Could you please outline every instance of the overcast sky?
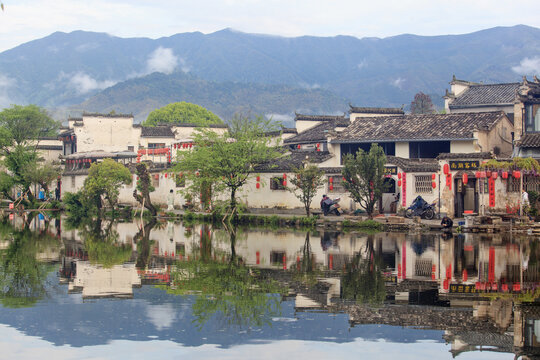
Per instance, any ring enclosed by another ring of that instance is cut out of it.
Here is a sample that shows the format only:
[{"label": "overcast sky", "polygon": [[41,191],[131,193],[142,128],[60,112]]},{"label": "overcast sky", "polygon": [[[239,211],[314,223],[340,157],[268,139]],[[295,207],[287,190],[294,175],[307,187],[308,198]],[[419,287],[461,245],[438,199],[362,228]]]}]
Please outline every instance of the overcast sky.
[{"label": "overcast sky", "polygon": [[455,0],[451,1],[433,0],[384,0],[380,1],[344,0],[144,0],[56,0],[52,1],[34,0],[0,0],[6,9],[0,12],[0,52],[28,41],[44,37],[56,31],[69,32],[75,30],[103,32],[122,37],[145,37],[156,38],[184,32],[198,31],[209,33],[228,27],[245,32],[271,34],[287,36],[314,35],[319,36],[350,35],[358,37],[384,37],[406,33],[423,35],[462,34],[497,26],[509,26],[520,24],[540,27],[540,0]]}]

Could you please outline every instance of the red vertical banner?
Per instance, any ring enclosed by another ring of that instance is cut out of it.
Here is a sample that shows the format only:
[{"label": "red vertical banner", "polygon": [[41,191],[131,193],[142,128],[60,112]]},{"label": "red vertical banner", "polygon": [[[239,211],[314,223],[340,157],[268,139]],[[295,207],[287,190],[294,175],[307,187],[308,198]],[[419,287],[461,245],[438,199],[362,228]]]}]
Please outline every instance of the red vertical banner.
[{"label": "red vertical banner", "polygon": [[259,265],[260,263],[260,253],[258,250],[256,253],[256,264]]},{"label": "red vertical banner", "polygon": [[405,279],[406,279],[406,244],[405,240],[402,244],[402,278]]},{"label": "red vertical banner", "polygon": [[332,270],[333,270],[333,255],[331,254],[329,254],[329,269]]},{"label": "red vertical banner", "polygon": [[405,207],[406,207],[406,194],[407,190],[406,183],[406,173],[403,173],[402,178],[402,206]]},{"label": "red vertical banner", "polygon": [[489,250],[489,254],[488,273],[488,282],[494,282],[495,278],[495,249],[494,247],[490,247]]},{"label": "red vertical banner", "polygon": [[283,258],[283,269],[285,270],[287,269],[287,265],[286,260],[287,262],[286,257],[286,256],[284,253]]},{"label": "red vertical banner", "polygon": [[488,180],[488,184],[489,202],[489,207],[495,207],[495,182],[492,176]]}]

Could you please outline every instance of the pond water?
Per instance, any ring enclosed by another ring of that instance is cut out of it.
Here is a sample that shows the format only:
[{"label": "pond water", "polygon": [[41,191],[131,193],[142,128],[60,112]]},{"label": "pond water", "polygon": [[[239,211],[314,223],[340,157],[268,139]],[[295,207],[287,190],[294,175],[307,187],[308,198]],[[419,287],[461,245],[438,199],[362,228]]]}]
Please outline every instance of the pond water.
[{"label": "pond water", "polygon": [[187,355],[190,359],[223,358],[272,359],[282,356],[316,359],[362,357],[373,359],[452,359],[491,359],[538,358],[540,354],[540,242],[536,237],[513,237],[508,234],[427,234],[338,232],[321,230],[234,228],[201,224],[90,221],[76,228],[65,221],[37,217],[33,220],[16,218],[0,224],[0,358],[108,359]]}]

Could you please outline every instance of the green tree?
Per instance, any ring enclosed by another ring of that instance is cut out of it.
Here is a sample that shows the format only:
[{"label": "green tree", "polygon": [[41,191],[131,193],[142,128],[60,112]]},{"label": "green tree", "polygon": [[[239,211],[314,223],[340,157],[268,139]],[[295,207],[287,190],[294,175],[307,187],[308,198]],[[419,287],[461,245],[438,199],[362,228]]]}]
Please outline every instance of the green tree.
[{"label": "green tree", "polygon": [[41,186],[45,192],[45,193],[49,193],[49,185],[61,175],[62,171],[61,167],[55,164],[49,163],[44,163],[36,166],[33,164],[27,164],[22,173],[24,180],[32,184],[36,184]]},{"label": "green tree", "polygon": [[288,189],[302,202],[306,211],[306,215],[310,217],[310,208],[312,201],[316,194],[318,189],[322,187],[325,183],[324,173],[321,169],[314,165],[309,165],[302,168],[294,170],[295,176],[290,179],[290,181],[293,187]]},{"label": "green tree", "polygon": [[344,157],[344,164],[342,173],[345,180],[343,184],[346,190],[350,192],[353,199],[366,211],[370,218],[373,216],[374,208],[375,204],[381,199],[382,193],[386,190],[387,186],[384,181],[384,170],[386,161],[386,157],[382,148],[376,144],[372,144],[369,153],[359,149],[356,155],[348,154]]},{"label": "green tree", "polygon": [[7,108],[0,112],[0,155],[3,159],[3,164],[13,177],[14,185],[18,185],[22,188],[22,192],[27,195],[31,202],[35,198],[29,188],[32,183],[24,173],[31,168],[38,168],[39,164],[43,162],[39,157],[37,148],[39,144],[39,139],[46,136],[54,136],[59,126],[59,124],[50,117],[45,110],[35,105],[29,105],[25,106],[13,105],[11,108]]},{"label": "green tree", "polygon": [[107,201],[110,207],[114,209],[118,201],[119,187],[123,185],[129,185],[132,181],[132,176],[128,168],[122,164],[110,159],[104,159],[104,161],[100,163],[93,163],[90,168],[88,176],[84,183],[83,191],[88,198],[92,199],[92,201],[99,210],[101,210],[103,206],[102,197]]},{"label": "green tree", "polygon": [[147,119],[143,122],[142,126],[155,126],[161,123],[169,123],[174,124],[178,123],[193,124],[201,126],[206,126],[212,124],[223,124],[223,121],[219,117],[203,107],[195,104],[184,102],[175,102],[167,105],[159,109],[154,110],[149,114]]},{"label": "green tree", "polygon": [[431,99],[429,95],[422,93],[424,92],[420,92],[415,95],[414,99],[411,103],[411,114],[431,114],[435,113],[435,109]]},{"label": "green tree", "polygon": [[281,155],[281,151],[273,142],[271,137],[266,134],[270,131],[276,129],[276,125],[262,117],[250,118],[238,116],[231,120],[230,131],[221,134],[210,129],[200,128],[194,135],[195,147],[190,151],[178,151],[178,160],[174,167],[174,171],[181,172],[191,181],[191,187],[200,190],[212,183],[212,191],[221,191],[227,189],[230,193],[229,207],[232,215],[236,210],[237,204],[236,193],[245,184],[250,176],[256,171],[257,167],[270,163]]}]

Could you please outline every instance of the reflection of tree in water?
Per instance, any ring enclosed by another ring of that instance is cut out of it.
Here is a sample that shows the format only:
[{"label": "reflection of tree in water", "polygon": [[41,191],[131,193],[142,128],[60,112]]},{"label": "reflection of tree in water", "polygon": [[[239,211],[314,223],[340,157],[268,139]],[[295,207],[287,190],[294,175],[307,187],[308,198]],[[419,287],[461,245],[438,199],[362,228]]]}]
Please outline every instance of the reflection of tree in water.
[{"label": "reflection of tree in water", "polygon": [[359,303],[378,304],[382,304],[386,296],[384,279],[382,269],[383,263],[381,257],[375,254],[374,247],[374,235],[368,235],[365,249],[361,250],[346,267],[345,271],[341,279],[342,291],[343,298],[348,299],[354,299]]},{"label": "reflection of tree in water", "polygon": [[9,246],[5,249],[0,250],[0,302],[7,307],[20,307],[31,306],[46,295],[46,291],[45,282],[48,274],[56,267],[54,265],[43,263],[36,260],[38,253],[51,248],[60,246],[56,238],[45,233],[41,234],[35,233],[26,228],[22,230],[17,230],[9,224],[4,223],[0,223],[0,235],[3,240],[10,239]]},{"label": "reflection of tree in water", "polygon": [[277,282],[261,275],[257,270],[249,268],[236,255],[235,247],[238,235],[236,227],[226,226],[231,247],[231,253],[227,260],[222,260],[219,255],[216,260],[212,258],[212,250],[208,232],[203,231],[200,249],[189,258],[192,260],[178,262],[176,268],[171,275],[173,286],[166,290],[170,293],[181,295],[198,294],[193,307],[193,313],[196,319],[195,321],[200,329],[208,321],[213,318],[228,326],[234,325],[242,327],[269,325],[272,317],[277,316],[281,313],[280,298],[278,294],[283,292],[282,288]]},{"label": "reflection of tree in water", "polygon": [[111,220],[104,228],[100,218],[86,222],[83,226],[79,228],[79,234],[83,240],[85,249],[88,254],[88,258],[91,263],[102,265],[104,267],[110,267],[124,263],[130,260],[132,253],[132,249],[130,244],[125,244],[118,241],[119,235],[112,227],[114,223]]},{"label": "reflection of tree in water", "polygon": [[294,279],[308,285],[314,285],[318,282],[317,278],[320,273],[316,267],[314,253],[313,255],[310,239],[310,235],[309,230],[306,234],[304,243],[298,252],[299,258],[297,261],[296,267],[292,267],[291,269],[294,273]]},{"label": "reflection of tree in water", "polygon": [[134,237],[134,241],[136,242],[137,246],[137,254],[136,267],[139,269],[146,269],[150,260],[151,255],[150,250],[152,242],[149,237],[152,229],[156,226],[156,222],[155,218],[152,218],[152,220],[142,226]]}]

